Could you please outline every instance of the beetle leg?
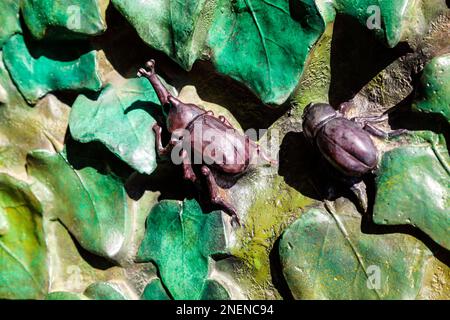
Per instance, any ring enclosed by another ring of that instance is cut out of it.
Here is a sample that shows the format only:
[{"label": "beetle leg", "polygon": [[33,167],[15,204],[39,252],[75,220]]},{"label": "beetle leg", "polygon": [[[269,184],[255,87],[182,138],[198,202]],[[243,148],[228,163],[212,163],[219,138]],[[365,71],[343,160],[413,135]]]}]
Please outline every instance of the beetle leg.
[{"label": "beetle leg", "polygon": [[386,121],[388,119],[388,115],[386,114],[382,115],[372,116],[370,116],[355,117],[351,119],[351,120],[357,123],[360,123],[364,125],[368,123],[378,123]]},{"label": "beetle leg", "polygon": [[369,123],[366,123],[363,128],[365,130],[369,133],[377,137],[385,139],[390,138],[401,135],[408,132],[406,131],[408,130],[402,129],[394,130],[389,132],[385,132],[385,131],[376,127]]},{"label": "beetle leg", "polygon": [[366,131],[372,135],[377,137],[385,139],[388,138],[388,133],[368,123],[366,123],[363,128]]},{"label": "beetle leg", "polygon": [[364,211],[365,212],[367,212],[368,206],[368,200],[366,188],[364,181],[360,181],[360,182],[353,184],[350,188],[350,190],[354,193],[357,198],[359,202],[359,204]]},{"label": "beetle leg", "polygon": [[395,137],[408,133],[408,130],[404,129],[399,129],[391,131],[388,134],[389,138]]},{"label": "beetle leg", "polygon": [[193,182],[196,182],[197,178],[193,170],[187,151],[184,148],[181,152],[182,162],[183,169],[184,179],[189,180]]},{"label": "beetle leg", "polygon": [[155,133],[157,152],[160,157],[165,156],[171,152],[173,148],[178,142],[178,141],[171,139],[166,147],[162,147],[162,140],[161,135],[162,129],[156,122],[152,127]]},{"label": "beetle leg", "polygon": [[258,145],[257,144],[256,149],[257,153],[260,158],[268,163],[270,163],[271,166],[275,166],[278,165],[278,161],[271,158],[267,155],[263,149]]},{"label": "beetle leg", "polygon": [[225,202],[219,194],[219,190],[216,182],[214,177],[209,168],[204,164],[201,169],[202,174],[206,177],[211,201],[214,204],[222,207],[226,213],[227,213],[232,217],[232,221],[234,221],[241,226],[239,218],[235,209],[233,206]]}]

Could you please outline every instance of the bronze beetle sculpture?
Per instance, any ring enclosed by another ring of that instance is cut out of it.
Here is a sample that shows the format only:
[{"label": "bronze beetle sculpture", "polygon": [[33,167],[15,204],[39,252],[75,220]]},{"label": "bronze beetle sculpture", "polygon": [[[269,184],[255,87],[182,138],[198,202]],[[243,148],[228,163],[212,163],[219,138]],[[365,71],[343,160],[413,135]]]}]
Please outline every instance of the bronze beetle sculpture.
[{"label": "bronze beetle sculpture", "polygon": [[[382,138],[386,138],[396,136],[407,132],[403,129],[386,132],[374,126],[373,123],[378,123],[387,119],[387,113],[380,116],[357,117],[350,119],[345,117],[349,103],[342,103],[338,111],[330,105],[325,103],[310,103],[305,109],[303,115],[303,131],[306,138],[316,146],[325,159],[345,177],[352,178],[360,178],[366,174],[372,172],[376,167],[378,163],[378,151],[371,138],[371,135]],[[353,190],[358,197],[364,209],[368,208],[366,196],[357,184],[352,186]]]},{"label": "bronze beetle sculpture", "polygon": [[[156,123],[153,127],[156,137],[156,148],[159,156],[166,156],[176,150],[181,158],[181,162],[185,179],[196,182],[198,178],[193,168],[192,160],[185,147],[193,151],[193,156],[201,156],[200,171],[206,180],[208,187],[211,203],[219,206],[239,224],[239,218],[235,208],[224,199],[220,194],[216,180],[215,173],[227,176],[240,176],[248,170],[251,160],[255,157],[272,164],[277,162],[269,158],[254,141],[234,128],[226,118],[222,116],[216,117],[212,111],[207,111],[196,105],[184,103],[172,95],[164,86],[155,72],[155,61],[151,60],[146,63],[146,68],[140,68],[137,75],[146,77],[152,85],[164,110],[168,109],[166,116],[166,127],[171,136],[169,143],[166,147],[162,147],[162,128]],[[194,133],[196,126],[201,128],[200,134]],[[222,157],[221,161],[217,161],[217,152]],[[211,149],[212,145],[216,147],[211,157]],[[182,135],[187,131],[190,135]]]}]

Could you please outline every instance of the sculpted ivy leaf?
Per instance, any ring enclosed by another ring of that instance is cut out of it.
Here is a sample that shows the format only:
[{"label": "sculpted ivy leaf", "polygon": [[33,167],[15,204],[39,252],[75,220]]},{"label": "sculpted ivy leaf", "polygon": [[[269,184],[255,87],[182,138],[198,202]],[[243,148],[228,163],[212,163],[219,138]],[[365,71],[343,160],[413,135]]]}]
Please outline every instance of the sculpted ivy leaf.
[{"label": "sculpted ivy leaf", "polygon": [[113,3],[135,28],[142,39],[151,46],[164,52],[189,71],[196,59],[210,57],[218,71],[244,83],[266,103],[281,104],[287,99],[299,81],[309,50],[324,30],[324,24],[313,0],[297,0],[290,3],[284,0],[259,1],[251,0],[230,1],[226,0],[208,1],[204,0],[198,1],[190,0],[182,2],[177,1],[139,2],[128,0],[112,0]]},{"label": "sculpted ivy leaf", "polygon": [[410,17],[414,14],[414,10],[418,10],[419,1],[409,0],[398,0],[394,1],[378,0],[333,0],[329,1],[317,1],[325,20],[329,22],[334,20],[336,13],[348,15],[353,17],[359,21],[363,26],[367,27],[374,32],[376,36],[385,41],[390,48],[394,47],[404,38],[404,34],[408,27],[408,24],[411,22]]},{"label": "sculpted ivy leaf", "polygon": [[298,0],[294,1],[276,0],[265,1],[245,0],[230,1],[221,0],[209,33],[208,44],[211,50],[211,58],[218,71],[244,83],[266,103],[279,104],[285,102],[299,82],[308,54],[311,48],[323,32],[325,26],[313,0]]},{"label": "sculpted ivy leaf", "polygon": [[86,299],[83,295],[76,293],[68,292],[64,292],[56,291],[48,294],[45,298],[45,300],[82,300]]},{"label": "sculpted ivy leaf", "polygon": [[424,112],[441,114],[443,116],[450,122],[450,54],[446,54],[432,59],[424,68],[421,80],[420,94],[418,100],[413,105],[413,109]]},{"label": "sculpted ivy leaf", "polygon": [[159,278],[155,278],[148,283],[143,292],[141,296],[141,300],[170,300],[170,298],[167,293],[163,286],[161,281]]},{"label": "sculpted ivy leaf", "polygon": [[413,134],[409,137],[410,143],[386,152],[383,156],[376,180],[377,190],[373,218],[375,223],[386,225],[398,225],[409,224],[417,227],[427,234],[435,241],[446,249],[450,249],[450,159],[444,137],[426,131]]},{"label": "sculpted ivy leaf", "polygon": [[191,68],[196,59],[200,56],[210,24],[215,1],[205,0],[196,0],[174,1],[169,0],[153,1],[117,0],[111,0],[114,5],[134,27],[143,41],[152,47],[165,53],[187,70]]},{"label": "sculpted ivy leaf", "polygon": [[198,203],[194,200],[186,200],[182,202],[170,200],[164,200],[153,208],[146,221],[146,233],[138,252],[137,261],[142,262],[152,261],[157,265],[162,281],[174,299],[201,299],[208,287],[207,279],[210,266],[210,256],[216,254],[225,254],[226,242],[223,223],[220,212],[203,213]]},{"label": "sculpted ivy leaf", "polygon": [[20,2],[16,0],[4,0],[0,2],[0,13],[1,11],[0,19],[0,25],[2,26],[0,29],[0,49],[5,42],[9,39],[9,37],[16,33],[19,33],[21,30],[19,19]]},{"label": "sculpted ivy leaf", "polygon": [[106,29],[106,24],[102,16],[100,5],[101,0],[61,0],[57,1],[49,0],[23,0],[21,3],[24,20],[32,35],[37,39],[48,38],[71,39],[86,36],[98,35]]},{"label": "sculpted ivy leaf", "polygon": [[156,122],[151,115],[154,110],[158,109],[159,101],[153,88],[146,79],[130,79],[120,84],[110,84],[105,87],[100,95],[95,101],[83,95],[79,96],[72,107],[69,123],[71,133],[74,138],[81,142],[99,141],[105,145],[110,151],[141,173],[150,174],[156,167],[155,140],[152,125]]},{"label": "sculpted ivy leaf", "polygon": [[0,173],[0,290],[0,299],[40,299],[47,293],[48,279],[46,259],[46,247],[43,232],[40,203],[32,193],[26,184],[7,175]]},{"label": "sculpted ivy leaf", "polygon": [[116,283],[106,282],[98,282],[94,283],[87,287],[83,294],[70,292],[60,291],[51,292],[46,296],[46,300],[128,300],[122,289],[120,285]]},{"label": "sculpted ivy leaf", "polygon": [[19,90],[29,103],[34,103],[48,92],[59,90],[99,90],[102,84],[98,73],[96,57],[95,51],[90,51],[84,43],[63,44],[59,43],[40,43],[32,42],[26,43],[22,35],[17,34],[10,38],[3,48],[3,56],[5,64]]},{"label": "sculpted ivy leaf", "polygon": [[[225,288],[216,281],[212,280],[206,280],[202,294],[199,300],[230,300],[230,297],[228,293]],[[160,279],[156,278],[149,282],[149,284],[145,287],[144,291],[141,296],[141,300],[169,300],[171,299],[165,290]]]},{"label": "sculpted ivy leaf", "polygon": [[425,259],[431,254],[423,244],[411,236],[403,234],[370,234],[361,232],[361,215],[351,206],[327,212],[316,209],[312,209],[305,213],[285,231],[281,239],[279,249],[283,273],[293,295],[297,299],[415,299],[420,291],[424,271]]},{"label": "sculpted ivy leaf", "polygon": [[206,280],[204,289],[201,296],[200,300],[230,300],[230,296],[226,289],[218,282],[214,280]]},{"label": "sculpted ivy leaf", "polygon": [[117,284],[105,282],[99,282],[91,285],[84,291],[84,295],[88,298],[94,300],[128,300],[126,296],[122,291],[119,285]]},{"label": "sculpted ivy leaf", "polygon": [[54,153],[62,150],[70,111],[70,107],[60,101],[54,96],[50,94],[41,100],[33,107],[29,106],[15,87],[2,61],[2,55],[0,51],[0,90],[4,90],[4,98],[0,105],[0,172],[4,172],[17,178],[22,180],[27,181],[28,177],[25,167],[27,153],[32,150],[37,149],[44,149]]},{"label": "sculpted ivy leaf", "polygon": [[44,151],[35,151],[30,153],[27,159],[27,166],[29,174],[39,182],[33,185],[33,191],[45,204],[44,206],[50,217],[59,219],[77,240],[83,248],[98,255],[109,258],[117,258],[121,249],[129,236],[130,220],[124,187],[120,180],[111,174],[106,172],[107,168],[99,166],[93,167],[82,163],[82,155],[71,155],[78,158],[68,160],[67,152],[55,154]]}]

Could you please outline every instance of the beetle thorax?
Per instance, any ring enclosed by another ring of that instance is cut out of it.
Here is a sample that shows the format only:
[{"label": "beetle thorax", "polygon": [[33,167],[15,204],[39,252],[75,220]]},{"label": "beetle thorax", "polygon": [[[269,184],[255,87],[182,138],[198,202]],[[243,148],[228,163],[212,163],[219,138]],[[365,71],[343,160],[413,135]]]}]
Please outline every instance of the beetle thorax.
[{"label": "beetle thorax", "polygon": [[311,103],[305,109],[302,117],[303,119],[303,131],[305,135],[308,139],[314,139],[318,131],[329,121],[339,116],[339,114],[332,106],[328,104],[320,103],[315,104]]},{"label": "beetle thorax", "polygon": [[169,98],[170,103],[171,105],[169,111],[167,115],[167,128],[169,132],[173,132],[178,129],[183,129],[187,128],[190,123],[196,118],[200,115],[205,113],[206,111],[192,104],[185,104],[178,100]]}]

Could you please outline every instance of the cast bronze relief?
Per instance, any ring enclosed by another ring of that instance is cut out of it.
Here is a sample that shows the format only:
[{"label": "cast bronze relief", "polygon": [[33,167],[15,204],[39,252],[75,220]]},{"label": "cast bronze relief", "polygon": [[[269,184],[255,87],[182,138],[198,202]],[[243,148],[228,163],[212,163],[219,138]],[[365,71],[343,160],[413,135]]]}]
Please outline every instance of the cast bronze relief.
[{"label": "cast bronze relief", "polygon": [[[184,103],[169,93],[155,73],[155,60],[149,60],[146,64],[146,68],[139,68],[138,77],[145,77],[149,80],[157,94],[163,109],[166,110],[166,128],[171,136],[167,146],[163,147],[161,134],[163,129],[156,123],[153,127],[156,137],[156,147],[159,156],[168,156],[176,147],[185,146],[177,150],[182,162],[184,178],[195,183],[199,178],[193,169],[194,160],[198,155],[200,160],[210,164],[200,163],[200,172],[207,183],[210,200],[212,204],[220,206],[224,211],[231,215],[236,222],[240,224],[239,216],[234,207],[223,199],[217,185],[215,172],[221,173],[221,179],[227,179],[227,176],[240,176],[247,171],[251,162],[257,157],[271,164],[276,164],[275,160],[270,159],[262,149],[252,140],[235,129],[224,116],[216,117],[212,111],[207,111],[196,105]],[[212,154],[204,152],[208,147],[212,149]],[[183,133],[183,129],[188,131],[187,137]],[[193,151],[192,155],[188,154],[187,149]],[[194,132],[197,127],[201,131],[198,133]]]}]

